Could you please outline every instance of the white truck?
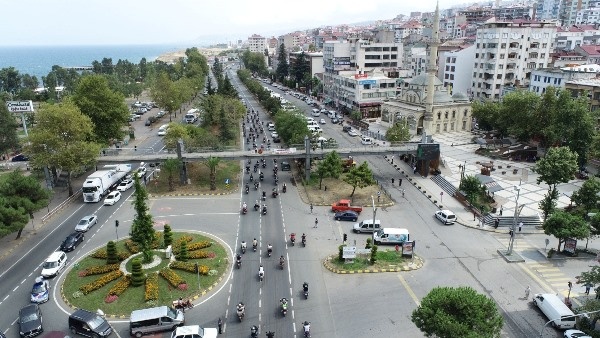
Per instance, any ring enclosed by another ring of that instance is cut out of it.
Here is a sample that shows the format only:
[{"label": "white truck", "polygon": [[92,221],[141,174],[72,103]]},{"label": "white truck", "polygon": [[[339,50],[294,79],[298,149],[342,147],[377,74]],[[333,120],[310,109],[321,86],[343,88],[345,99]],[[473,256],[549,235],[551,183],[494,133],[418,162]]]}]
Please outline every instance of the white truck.
[{"label": "white truck", "polygon": [[112,165],[105,165],[102,169],[97,171],[92,174],[84,181],[82,191],[84,202],[92,203],[93,202],[99,202],[103,197],[109,193],[111,189],[115,187],[130,173],[132,168],[130,164],[116,164]]},{"label": "white truck", "polygon": [[198,113],[199,110],[194,108],[195,109],[190,109],[186,114],[184,118],[184,121],[189,124],[191,123],[195,123],[198,119],[199,114]]}]

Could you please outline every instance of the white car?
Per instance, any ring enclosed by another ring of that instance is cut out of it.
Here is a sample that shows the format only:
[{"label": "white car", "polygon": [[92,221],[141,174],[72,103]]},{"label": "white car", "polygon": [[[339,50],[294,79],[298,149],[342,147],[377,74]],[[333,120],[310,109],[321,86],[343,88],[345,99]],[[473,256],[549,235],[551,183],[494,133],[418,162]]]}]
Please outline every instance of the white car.
[{"label": "white car", "polygon": [[44,278],[48,278],[56,276],[66,267],[67,261],[67,255],[62,251],[56,251],[51,254],[42,265],[42,270],[41,274]]},{"label": "white car", "polygon": [[579,330],[573,329],[569,329],[564,332],[564,338],[592,338],[591,336]]},{"label": "white car", "polygon": [[325,119],[320,119],[319,123],[322,124],[326,124],[326,123]]},{"label": "white car", "polygon": [[118,191],[123,192],[129,189],[133,186],[134,182],[132,181],[134,180],[128,179],[123,181],[118,185],[117,189]]},{"label": "white car", "polygon": [[359,136],[359,134],[356,130],[352,129],[351,128],[348,132],[348,135],[355,137],[355,136]]},{"label": "white car", "polygon": [[188,326],[181,326],[176,328],[172,333],[171,338],[216,338],[218,334],[217,328],[202,328],[198,325],[192,325]]},{"label": "white car", "polygon": [[107,196],[104,201],[104,205],[113,205],[120,200],[121,196],[121,193],[118,191],[114,191],[107,195]]},{"label": "white car", "polygon": [[361,143],[364,145],[372,145],[373,143],[372,139],[371,138],[366,136],[362,136],[361,139]]},{"label": "white car", "polygon": [[138,178],[141,178],[145,176],[146,174],[146,170],[147,170],[145,166],[141,166],[136,170],[136,174]]},{"label": "white car", "polygon": [[271,135],[272,138],[278,138],[279,136],[277,132],[272,132]]},{"label": "white car", "polygon": [[452,211],[448,210],[440,210],[435,212],[435,217],[441,221],[444,225],[454,224],[456,220],[456,216]]}]

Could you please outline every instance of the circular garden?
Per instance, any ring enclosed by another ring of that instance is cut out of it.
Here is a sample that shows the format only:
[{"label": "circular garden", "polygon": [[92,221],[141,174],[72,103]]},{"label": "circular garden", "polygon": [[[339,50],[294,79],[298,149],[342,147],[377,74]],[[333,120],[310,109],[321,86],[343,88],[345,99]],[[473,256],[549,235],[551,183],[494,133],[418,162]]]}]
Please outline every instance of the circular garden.
[{"label": "circular garden", "polygon": [[[180,298],[192,298],[202,293],[219,281],[228,268],[227,252],[223,246],[206,236],[194,233],[171,232],[170,226],[166,225],[163,232],[157,232],[152,245],[152,263],[142,264],[142,256],[136,244],[128,238],[115,242],[109,242],[105,248],[101,248],[74,264],[67,274],[62,288],[63,298],[73,307],[95,310],[100,309],[107,314],[122,316],[130,314],[132,310],[163,305],[172,306],[172,302]],[[166,249],[170,244],[172,249],[171,258],[167,258]]]}]

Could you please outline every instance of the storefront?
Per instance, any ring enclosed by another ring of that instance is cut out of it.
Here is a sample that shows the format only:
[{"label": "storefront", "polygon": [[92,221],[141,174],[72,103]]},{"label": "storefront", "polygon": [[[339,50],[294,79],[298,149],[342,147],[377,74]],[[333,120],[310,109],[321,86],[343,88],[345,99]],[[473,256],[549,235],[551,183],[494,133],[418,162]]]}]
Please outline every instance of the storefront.
[{"label": "storefront", "polygon": [[380,118],[381,116],[381,103],[377,102],[369,102],[367,103],[363,103],[359,104],[359,109],[361,113],[363,119],[370,118]]}]

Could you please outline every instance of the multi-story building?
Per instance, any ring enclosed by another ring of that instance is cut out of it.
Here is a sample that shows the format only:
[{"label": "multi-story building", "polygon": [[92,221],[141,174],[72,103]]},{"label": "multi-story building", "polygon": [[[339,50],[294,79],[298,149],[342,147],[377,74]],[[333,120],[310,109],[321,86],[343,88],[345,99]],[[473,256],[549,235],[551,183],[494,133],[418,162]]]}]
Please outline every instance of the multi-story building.
[{"label": "multi-story building", "polygon": [[499,99],[504,87],[528,87],[531,71],[537,68],[547,68],[550,61],[550,55],[553,50],[553,44],[556,27],[554,23],[519,20],[500,22],[490,22],[485,24],[477,30],[475,58],[471,84],[474,97],[485,99]]},{"label": "multi-story building", "polygon": [[443,83],[443,85],[450,93],[459,92],[470,94],[473,68],[475,57],[475,45],[463,46],[463,49],[446,52],[440,52],[439,57],[439,69],[438,74],[441,74],[440,78]]},{"label": "multi-story building", "polygon": [[528,90],[542,95],[545,92],[547,87],[552,86],[558,88],[565,88],[566,83],[569,81],[594,79],[599,72],[600,74],[600,65],[593,64],[589,65],[584,65],[572,67],[557,68],[537,69],[532,71],[531,81]]},{"label": "multi-story building", "polygon": [[426,71],[427,61],[427,52],[425,47],[412,47],[411,50],[410,56],[408,64],[404,65],[409,69],[412,70],[412,77],[422,74]]},{"label": "multi-story building", "polygon": [[558,50],[564,50],[569,51],[580,45],[591,45],[600,43],[600,30],[598,25],[574,25],[567,27],[558,27],[555,40],[555,48]]},{"label": "multi-story building", "polygon": [[472,9],[467,9],[459,11],[458,14],[464,16],[468,24],[476,24],[485,22],[496,15],[492,8],[470,8]]},{"label": "multi-story building", "polygon": [[571,67],[586,64],[586,58],[578,53],[571,51],[564,51],[560,50],[555,52],[551,55],[552,60],[551,65],[554,68]]},{"label": "multi-story building", "polygon": [[267,48],[268,50],[267,40],[266,38],[256,34],[254,34],[248,38],[248,48],[250,52],[264,53]]},{"label": "multi-story building", "polygon": [[494,9],[494,14],[497,21],[501,21],[519,19],[524,19],[531,20],[534,16],[534,5],[529,5],[521,4],[519,5],[511,5],[499,7]]},{"label": "multi-story building", "polygon": [[559,18],[562,0],[538,0],[536,10],[535,20],[541,21],[550,20],[554,20]]},{"label": "multi-story building", "polygon": [[598,45],[585,45],[581,46],[577,46],[573,51],[581,55],[585,58],[586,62],[586,64],[600,64],[600,46]]},{"label": "multi-story building", "polygon": [[576,19],[576,23],[577,25],[588,24],[596,24],[600,22],[600,8],[591,8],[587,9],[583,9],[577,12]]},{"label": "multi-story building", "polygon": [[289,64],[292,65],[296,63],[299,57],[303,56],[308,63],[309,64],[310,72],[311,77],[313,77],[317,74],[324,73],[323,57],[323,53],[319,52],[289,52]]},{"label": "multi-story building", "polygon": [[565,85],[565,89],[570,91],[574,97],[580,96],[586,93],[590,99],[590,111],[598,110],[600,107],[600,79],[595,78],[593,79],[585,79],[579,80],[567,81]]},{"label": "multi-story building", "polygon": [[570,26],[576,23],[577,14],[580,10],[584,9],[588,9],[589,7],[590,0],[562,0],[561,7],[559,17],[561,21],[562,26]]}]

